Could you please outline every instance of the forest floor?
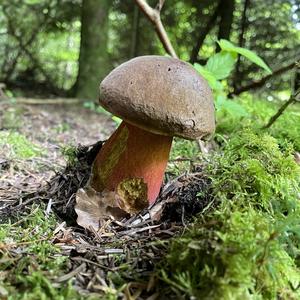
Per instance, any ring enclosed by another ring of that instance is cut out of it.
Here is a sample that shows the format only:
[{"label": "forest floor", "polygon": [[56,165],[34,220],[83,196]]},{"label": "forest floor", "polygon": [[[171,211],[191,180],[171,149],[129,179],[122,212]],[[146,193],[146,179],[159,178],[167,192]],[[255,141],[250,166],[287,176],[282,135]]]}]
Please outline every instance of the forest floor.
[{"label": "forest floor", "polygon": [[[81,145],[89,145],[101,140],[105,140],[115,128],[115,124],[110,117],[86,108],[81,104],[72,103],[68,104],[67,99],[65,104],[37,104],[33,105],[23,104],[31,100],[23,100],[21,104],[0,102],[0,141],[1,145],[0,154],[0,168],[1,172],[0,193],[6,193],[10,186],[16,188],[16,181],[30,183],[47,181],[50,177],[54,175],[53,170],[60,170],[65,167],[66,161],[63,152],[67,147]],[[40,103],[44,102],[41,98]]]},{"label": "forest floor", "polygon": [[[26,99],[17,100],[0,102],[0,223],[4,224],[0,229],[0,299],[5,299],[9,295],[16,299],[22,299],[21,294],[31,290],[24,299],[38,299],[43,296],[53,299],[60,299],[59,294],[66,293],[65,299],[73,299],[82,297],[71,293],[87,294],[89,298],[100,293],[113,298],[126,296],[126,299],[134,299],[144,291],[145,297],[157,297],[154,290],[155,279],[150,275],[155,264],[163,254],[162,240],[173,236],[181,227],[174,224],[157,224],[143,220],[136,226],[107,223],[97,232],[88,232],[77,226],[72,214],[74,210],[74,204],[71,211],[60,212],[65,208],[59,205],[58,219],[56,206],[61,200],[64,205],[74,199],[78,186],[72,186],[73,176],[79,178],[77,184],[81,187],[87,173],[82,171],[80,163],[68,168],[68,160],[72,159],[72,150],[80,145],[90,145],[106,139],[115,130],[116,124],[109,115],[97,113],[95,109],[85,108],[82,103],[74,103],[61,100],[49,100],[50,104],[41,104],[48,100]],[[167,194],[186,190],[183,197],[195,198],[200,185],[207,183],[196,177],[198,182],[193,186],[190,179],[180,175],[179,180],[168,185]],[[142,284],[134,281],[138,273],[140,277],[146,277],[146,282]],[[47,191],[48,187],[56,190],[51,193]],[[71,281],[75,291],[67,284]],[[66,103],[54,104],[61,101]],[[51,290],[49,286],[56,288]]]}]

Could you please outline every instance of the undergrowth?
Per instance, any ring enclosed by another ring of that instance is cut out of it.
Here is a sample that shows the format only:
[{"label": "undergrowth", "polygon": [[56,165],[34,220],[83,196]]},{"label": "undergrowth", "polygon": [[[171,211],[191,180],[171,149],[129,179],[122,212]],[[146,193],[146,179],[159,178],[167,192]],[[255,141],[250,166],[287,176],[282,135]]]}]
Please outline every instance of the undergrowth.
[{"label": "undergrowth", "polygon": [[265,133],[257,134],[245,129],[238,135],[233,136],[225,146],[221,153],[215,155],[214,162],[209,171],[212,179],[215,196],[212,207],[200,215],[192,226],[180,237],[176,238],[171,242],[168,255],[160,267],[159,272],[162,281],[176,294],[191,299],[300,299],[300,272],[299,268],[300,232],[300,222],[299,218],[300,208],[299,198],[300,192],[300,169],[293,159],[291,146],[287,144],[279,145],[276,139]]},{"label": "undergrowth", "polygon": [[[235,135],[243,128],[250,127],[254,130],[259,131],[277,111],[282,104],[283,103],[269,102],[254,98],[253,96],[248,95],[244,95],[231,101],[227,101],[225,105],[217,112],[217,134],[224,135]],[[295,104],[290,106],[277,120],[269,129],[265,129],[266,132],[278,139],[279,142],[283,142],[287,141],[293,144],[295,150],[300,152],[300,104],[296,102]],[[237,104],[231,107],[230,102]]]},{"label": "undergrowth", "polygon": [[42,149],[41,148],[30,141],[23,135],[17,132],[13,131],[0,131],[0,146],[5,146],[9,148],[11,158],[26,159],[32,158],[34,157],[43,155],[46,151]]},{"label": "undergrowth", "polygon": [[[300,203],[300,169],[293,159],[294,150],[300,151],[300,109],[298,103],[292,106],[267,130],[261,129],[278,109],[278,105],[244,96],[237,100],[239,105],[230,106],[229,101],[217,114],[217,127],[216,138],[222,148],[210,160],[211,164],[207,170],[213,182],[214,202],[185,230],[184,234],[170,240],[168,254],[156,269],[160,279],[160,292],[169,295],[170,291],[179,299],[219,299],[223,300],[252,299],[300,299]],[[54,217],[45,215],[43,208],[34,207],[29,215],[21,217],[16,224],[0,224],[0,298],[21,300],[50,299],[93,299],[92,294],[88,298],[78,293],[72,286],[72,282],[59,283],[55,280],[65,272],[68,258],[54,244],[54,230],[57,225]],[[200,155],[198,145],[194,142],[175,139],[172,148],[168,170],[175,176],[189,170],[190,160],[199,159]],[[24,136],[13,131],[0,131],[0,146],[9,147],[12,157],[26,159],[42,155],[44,151],[31,142]],[[76,158],[76,153],[73,147],[63,148],[63,153],[72,163]],[[120,272],[111,280],[118,286],[127,283],[124,273]],[[108,294],[100,299],[116,299],[116,295]]]},{"label": "undergrowth", "polygon": [[58,224],[54,217],[45,215],[43,208],[39,207],[33,207],[31,213],[26,216],[22,216],[18,222],[14,224],[0,224],[0,299],[17,300],[36,300],[51,299],[55,300],[70,299],[87,299],[76,292],[72,286],[71,281],[63,283],[54,282],[56,278],[64,273],[68,257],[62,255],[59,248],[54,245],[54,230]]},{"label": "undergrowth", "polygon": [[173,176],[177,176],[185,172],[190,171],[191,166],[191,162],[199,160],[199,148],[196,143],[196,141],[184,140],[185,139],[175,137],[173,141],[166,173],[167,173]]}]

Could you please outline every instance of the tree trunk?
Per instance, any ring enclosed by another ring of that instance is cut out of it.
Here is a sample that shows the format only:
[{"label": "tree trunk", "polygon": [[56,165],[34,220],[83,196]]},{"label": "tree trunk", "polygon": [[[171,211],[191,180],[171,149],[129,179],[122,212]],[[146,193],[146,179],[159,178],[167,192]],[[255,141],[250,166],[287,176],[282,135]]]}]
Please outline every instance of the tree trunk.
[{"label": "tree trunk", "polygon": [[191,53],[190,62],[190,63],[194,64],[196,62],[198,58],[198,54],[203,43],[206,37],[210,31],[214,26],[218,16],[219,12],[219,8],[221,5],[222,0],[219,0],[219,2],[215,10],[209,19],[207,23],[205,28],[203,30],[199,31],[199,29],[197,30],[198,34],[196,44],[193,48]]},{"label": "tree trunk", "polygon": [[[238,46],[240,47],[244,47],[244,35],[248,24],[247,23],[247,10],[249,6],[250,2],[250,0],[244,0],[243,12],[242,13],[241,24],[240,28],[239,41]],[[235,91],[239,85],[240,87],[241,77],[241,72],[240,67],[241,61],[241,57],[242,56],[238,55],[238,59],[235,67],[234,80],[233,85]]]},{"label": "tree trunk", "polygon": [[108,19],[109,9],[111,4],[111,0],[83,0],[82,5],[81,28],[81,41],[80,45],[79,68],[77,79],[75,86],[76,96],[83,99],[96,99],[98,95],[98,89],[100,81],[102,80],[109,71],[110,67],[107,50],[108,30]]},{"label": "tree trunk", "polygon": [[131,45],[130,54],[130,58],[136,57],[138,55],[139,41],[139,32],[140,14],[140,10],[138,6],[136,5],[135,4],[133,9],[134,11],[132,29]]},{"label": "tree trunk", "polygon": [[[219,8],[219,12],[220,18],[219,25],[218,40],[223,39],[225,39],[229,40],[233,21],[233,18],[235,6],[235,0],[222,0],[220,5]],[[220,49],[218,45],[217,47],[217,51],[221,50]]]}]

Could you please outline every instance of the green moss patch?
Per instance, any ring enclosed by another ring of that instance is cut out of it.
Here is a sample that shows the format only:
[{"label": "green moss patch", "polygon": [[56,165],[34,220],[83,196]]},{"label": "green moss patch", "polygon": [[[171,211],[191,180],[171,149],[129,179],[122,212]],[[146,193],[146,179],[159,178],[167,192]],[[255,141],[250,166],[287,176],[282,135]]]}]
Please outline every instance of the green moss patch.
[{"label": "green moss patch", "polygon": [[213,165],[209,171],[213,182],[215,196],[214,205],[199,216],[196,221],[183,236],[173,239],[170,245],[169,252],[159,271],[162,279],[174,293],[198,299],[299,299],[300,271],[298,267],[300,243],[300,205],[299,201],[300,189],[300,168],[294,161],[291,154],[292,150],[289,145],[279,146],[276,140],[267,134],[257,134],[245,129],[240,135],[232,138],[224,148],[221,154],[215,156]]},{"label": "green moss patch", "polygon": [[46,217],[41,208],[35,207],[29,215],[23,217],[15,224],[4,224],[0,225],[0,273],[2,274],[0,284],[2,292],[2,296],[8,296],[8,299],[72,299],[71,295],[72,293],[70,288],[67,284],[55,287],[51,282],[54,278],[60,274],[65,266],[66,258],[60,254],[60,250],[53,244],[53,231],[57,225],[54,217]]},{"label": "green moss patch", "polygon": [[[240,108],[240,110],[232,109],[232,106],[224,106],[219,110],[217,112],[217,133],[223,135],[223,134],[230,135],[239,134],[241,128],[251,127],[254,130],[260,130],[277,111],[283,103],[269,102],[258,99],[246,95],[227,102],[233,103]],[[280,142],[288,141],[293,144],[296,151],[300,151],[300,104],[296,102],[287,109],[270,128],[265,131],[274,137]]]},{"label": "green moss patch", "polygon": [[26,159],[27,159],[43,155],[44,151],[43,149],[31,142],[23,135],[16,132],[2,131],[0,133],[0,146],[4,145],[9,146],[10,152],[11,150],[11,155],[13,158]]}]

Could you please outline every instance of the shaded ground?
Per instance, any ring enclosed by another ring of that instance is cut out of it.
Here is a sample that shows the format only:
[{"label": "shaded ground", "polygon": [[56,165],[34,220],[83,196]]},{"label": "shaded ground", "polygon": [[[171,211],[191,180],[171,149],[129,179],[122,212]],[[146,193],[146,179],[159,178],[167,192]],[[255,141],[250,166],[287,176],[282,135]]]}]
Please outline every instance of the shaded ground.
[{"label": "shaded ground", "polygon": [[[210,197],[204,201],[194,202],[198,198],[205,198],[210,183],[203,176],[201,168],[193,166],[193,173],[179,176],[165,186],[158,202],[158,208],[167,207],[169,213],[156,222],[149,218],[150,211],[146,210],[139,216],[120,222],[107,220],[98,232],[88,232],[78,227],[68,227],[65,221],[74,221],[74,208],[75,194],[78,188],[83,187],[88,177],[90,164],[86,162],[93,156],[93,148],[78,147],[79,153],[74,158],[74,149],[70,149],[68,145],[90,145],[100,140],[105,140],[114,129],[116,124],[109,117],[84,108],[78,104],[37,104],[31,105],[0,102],[0,217],[4,223],[6,216],[18,216],[12,230],[17,230],[19,222],[27,218],[25,213],[33,214],[32,204],[38,204],[44,201],[46,206],[44,212],[47,217],[54,211],[62,218],[55,228],[50,242],[61,249],[61,255],[70,259],[64,274],[50,278],[58,287],[72,279],[75,289],[83,293],[110,293],[113,289],[113,294],[128,299],[145,299],[150,296],[154,299],[159,299],[156,283],[157,279],[153,273],[154,267],[164,254],[164,246],[162,240],[173,236],[181,230],[186,218],[203,209]],[[28,253],[22,242],[18,244],[10,243],[0,246],[0,255],[3,248],[16,267]],[[75,160],[75,164],[66,167],[65,155]],[[205,191],[198,197],[199,190]],[[115,286],[118,281],[122,288]],[[139,277],[139,283],[134,279]],[[177,164],[176,160],[170,164]],[[26,276],[27,271],[21,276]],[[178,163],[182,163],[180,158]]]},{"label": "shaded ground", "polygon": [[18,141],[12,141],[13,145],[6,143],[1,144],[0,153],[0,201],[5,199],[8,189],[12,189],[21,190],[24,186],[31,185],[43,184],[53,176],[55,171],[61,170],[66,164],[63,150],[71,145],[77,146],[79,143],[85,145],[92,144],[100,140],[105,140],[114,129],[115,125],[109,117],[84,108],[82,104],[62,104],[34,105],[1,103],[0,101],[0,128],[3,135],[0,138],[0,142],[4,140],[4,134],[9,134],[12,130],[19,133],[35,145],[37,151],[32,154],[25,153],[26,160],[20,158],[14,148],[22,148],[22,140]]}]

